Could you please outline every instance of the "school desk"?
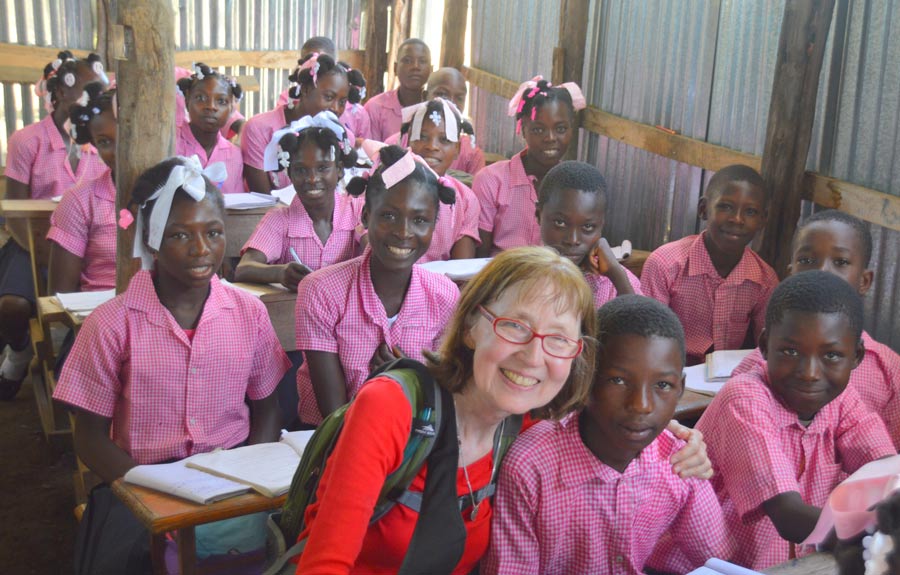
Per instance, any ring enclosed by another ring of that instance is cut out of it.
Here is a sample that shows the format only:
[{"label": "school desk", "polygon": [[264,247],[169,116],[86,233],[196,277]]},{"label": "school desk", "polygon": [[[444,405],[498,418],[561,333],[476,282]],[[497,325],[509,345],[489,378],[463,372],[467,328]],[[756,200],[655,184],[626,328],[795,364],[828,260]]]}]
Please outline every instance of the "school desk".
[{"label": "school desk", "polygon": [[700,394],[686,389],[678,403],[675,411],[674,418],[680,422],[686,424],[692,424],[696,422],[710,404],[713,398],[712,396]]},{"label": "school desk", "polygon": [[839,571],[835,559],[831,553],[818,552],[798,559],[794,559],[779,565],[770,568],[762,571],[768,575],[838,575]]},{"label": "school desk", "polygon": [[182,575],[193,575],[197,573],[195,537],[195,526],[281,507],[286,499],[286,494],[276,498],[270,498],[254,493],[242,495],[207,505],[198,504],[156,491],[127,483],[121,478],[112,483],[112,490],[150,532],[152,540],[151,551],[155,573],[166,574],[164,557],[165,545],[165,533],[173,531],[177,532],[179,562]]}]

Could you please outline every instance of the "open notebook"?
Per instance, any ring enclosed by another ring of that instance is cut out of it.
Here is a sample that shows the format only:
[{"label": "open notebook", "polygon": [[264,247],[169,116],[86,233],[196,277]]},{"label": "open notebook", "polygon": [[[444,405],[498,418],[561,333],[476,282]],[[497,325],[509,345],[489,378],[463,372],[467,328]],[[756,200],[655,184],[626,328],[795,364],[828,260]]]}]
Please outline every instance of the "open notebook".
[{"label": "open notebook", "polygon": [[762,575],[761,573],[717,558],[711,558],[702,566],[688,573],[688,575]]},{"label": "open notebook", "polygon": [[206,504],[249,492],[251,489],[269,497],[275,497],[287,492],[306,445],[314,432],[310,431],[284,432],[278,443],[265,443],[195,455],[174,463],[137,466],[128,471],[124,477],[126,482],[153,489],[199,503]]}]

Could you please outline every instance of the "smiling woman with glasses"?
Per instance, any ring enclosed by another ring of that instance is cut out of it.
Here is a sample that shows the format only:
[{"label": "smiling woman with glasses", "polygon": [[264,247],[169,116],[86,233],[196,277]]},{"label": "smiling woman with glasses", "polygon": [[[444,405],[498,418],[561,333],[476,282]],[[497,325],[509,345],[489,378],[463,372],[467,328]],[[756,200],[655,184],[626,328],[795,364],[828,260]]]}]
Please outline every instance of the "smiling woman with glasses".
[{"label": "smiling woman with glasses", "polygon": [[[437,478],[438,466],[424,465],[404,495],[422,491],[417,509],[409,508],[405,496],[377,521],[371,522],[374,505],[389,473],[401,464],[411,428],[412,411],[399,385],[388,377],[374,377],[362,387],[345,415],[344,426],[326,466],[314,501],[306,510],[306,544],[297,573],[335,573],[378,572],[467,574],[474,570],[487,549],[492,514],[491,501],[503,451],[497,437],[514,437],[517,430],[529,426],[535,417],[560,418],[585,404],[594,369],[596,323],[592,293],[578,267],[548,247],[523,247],[500,253],[465,287],[449,325],[439,354],[427,354],[429,370],[442,390],[442,421],[432,454],[449,448],[452,476]],[[694,437],[683,451],[688,474],[700,476],[709,468],[700,439]],[[428,490],[428,478],[453,492],[438,505]]]}]

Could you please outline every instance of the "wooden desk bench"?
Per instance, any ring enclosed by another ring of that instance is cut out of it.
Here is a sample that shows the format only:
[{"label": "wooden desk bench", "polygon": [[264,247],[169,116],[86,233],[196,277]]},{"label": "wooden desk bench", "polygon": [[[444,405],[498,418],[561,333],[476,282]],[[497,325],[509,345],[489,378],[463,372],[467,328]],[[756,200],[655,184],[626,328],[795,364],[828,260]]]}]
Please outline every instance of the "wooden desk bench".
[{"label": "wooden desk bench", "polygon": [[698,393],[686,389],[678,403],[675,411],[674,418],[680,422],[693,424],[700,417],[711,402],[714,397]]},{"label": "wooden desk bench", "polygon": [[293,351],[297,350],[296,343],[295,306],[297,294],[282,287],[265,284],[243,283],[231,282],[231,285],[256,293],[261,294],[259,297],[266,307],[274,329],[285,351]]},{"label": "wooden desk bench", "polygon": [[763,573],[770,575],[838,575],[839,571],[836,561],[831,553],[819,552],[798,559],[794,559],[779,565],[763,570]]},{"label": "wooden desk bench", "polygon": [[113,491],[151,533],[152,540],[151,549],[155,573],[166,574],[164,557],[165,545],[165,532],[176,531],[178,535],[179,562],[182,575],[192,575],[197,573],[195,537],[195,526],[281,507],[286,499],[286,495],[275,498],[270,498],[254,493],[242,495],[207,505],[201,505],[146,488],[126,483],[121,479],[117,479],[111,486]]}]

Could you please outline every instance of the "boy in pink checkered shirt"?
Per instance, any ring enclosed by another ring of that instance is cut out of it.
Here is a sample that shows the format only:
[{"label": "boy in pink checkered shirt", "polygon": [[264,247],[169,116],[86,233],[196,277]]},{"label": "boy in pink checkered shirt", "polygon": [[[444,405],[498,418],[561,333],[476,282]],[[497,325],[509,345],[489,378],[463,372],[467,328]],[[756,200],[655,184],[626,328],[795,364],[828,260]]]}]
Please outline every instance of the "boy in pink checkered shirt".
[{"label": "boy in pink checkered shirt", "polygon": [[766,361],[729,380],[698,422],[697,428],[703,432],[716,473],[712,480],[725,514],[730,540],[734,542],[730,560],[750,568],[765,569],[812,550],[798,545],[812,532],[831,489],[867,462],[896,453],[882,420],[868,409],[847,381],[866,353],[861,340],[863,313],[861,298],[849,284],[833,274],[816,270],[792,275],[776,288],[768,304],[760,346]]},{"label": "boy in pink checkered shirt", "polygon": [[699,217],[707,222],[707,229],[698,235],[688,236],[660,247],[649,256],[642,271],[641,280],[643,292],[671,307],[679,317],[685,329],[688,366],[703,362],[706,354],[712,351],[752,347],[758,339],[764,320],[766,303],[778,280],[774,270],[748,247],[758,231],[764,227],[767,215],[767,196],[765,182],[755,170],[747,166],[733,165],[719,170],[711,179],[698,205]]},{"label": "boy in pink checkered shirt", "polygon": [[[874,274],[869,267],[872,251],[872,238],[868,226],[858,218],[837,210],[824,210],[811,215],[798,229],[794,237],[792,259],[789,269],[791,274],[817,269],[838,275],[850,284],[863,299],[871,288]],[[866,353],[860,365],[852,372],[848,386],[855,389],[865,405],[881,417],[891,435],[895,448],[900,447],[900,403],[894,399],[900,395],[900,356],[889,347],[876,341],[864,330],[861,337]],[[755,366],[764,362],[758,347],[734,370],[733,375],[749,371]]]},{"label": "boy in pink checkered shirt", "polygon": [[559,422],[541,421],[518,438],[503,463],[498,484],[490,548],[482,571],[489,574],[552,574],[591,573],[636,574],[650,568],[685,574],[724,549],[725,531],[722,512],[710,483],[700,479],[681,480],[673,471],[670,458],[684,443],[665,429],[684,390],[684,333],[675,314],[651,298],[626,294],[605,304],[598,312],[601,349],[587,407]]}]

